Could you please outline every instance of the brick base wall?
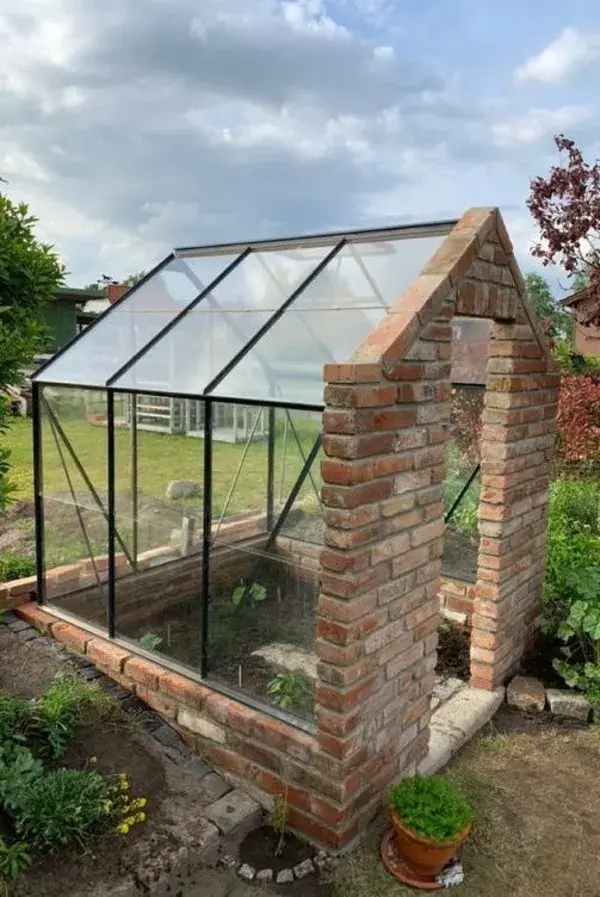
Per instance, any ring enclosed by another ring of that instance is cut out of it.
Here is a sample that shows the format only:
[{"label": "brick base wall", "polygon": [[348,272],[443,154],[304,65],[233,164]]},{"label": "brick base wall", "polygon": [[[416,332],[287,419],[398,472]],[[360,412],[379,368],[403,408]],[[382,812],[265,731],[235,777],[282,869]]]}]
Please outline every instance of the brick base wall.
[{"label": "brick base wall", "polygon": [[[323,750],[318,738],[222,695],[126,650],[113,642],[94,636],[77,626],[59,620],[33,602],[18,607],[19,615],[55,638],[76,653],[85,656],[106,674],[134,693],[178,729],[183,739],[200,753],[208,755],[218,766],[256,788],[264,797],[267,806],[269,796],[284,792],[288,784],[289,825],[313,842],[335,848],[353,839],[359,832],[365,820],[364,814],[373,815],[374,787],[360,772],[362,755],[358,754],[351,768],[344,766],[344,776],[341,762]],[[375,803],[381,805],[384,793],[378,787]],[[349,807],[351,823],[344,826]]]}]

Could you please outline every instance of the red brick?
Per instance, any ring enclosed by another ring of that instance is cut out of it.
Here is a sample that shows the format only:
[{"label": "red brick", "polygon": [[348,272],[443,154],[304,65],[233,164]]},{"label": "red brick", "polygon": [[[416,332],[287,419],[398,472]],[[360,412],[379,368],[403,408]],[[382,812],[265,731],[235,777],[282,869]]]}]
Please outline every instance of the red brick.
[{"label": "red brick", "polygon": [[165,696],[158,692],[139,685],[136,689],[137,696],[145,703],[153,709],[160,715],[168,719],[175,720],[177,713],[177,705],[172,701],[168,700]]},{"label": "red brick", "polygon": [[151,689],[156,689],[160,678],[164,672],[163,668],[141,657],[131,657],[125,661],[124,670],[125,674],[130,677],[133,681]]},{"label": "red brick", "polygon": [[202,749],[216,765],[236,775],[246,777],[248,773],[250,766],[248,761],[235,752],[219,747],[208,742],[202,744]]},{"label": "red brick", "polygon": [[159,690],[165,694],[167,699],[178,703],[182,703],[194,709],[203,709],[207,699],[213,692],[209,689],[191,680],[175,673],[165,672],[163,670],[160,677]]},{"label": "red brick", "polygon": [[352,552],[348,551],[336,551],[329,549],[324,549],[320,555],[320,561],[323,568],[340,573],[364,570],[369,564],[370,552],[369,548]]},{"label": "red brick", "polygon": [[375,477],[379,477],[386,476],[410,470],[414,468],[414,457],[411,455],[399,455],[395,454],[383,458],[379,458],[374,461],[373,472]]},{"label": "red brick", "polygon": [[49,633],[53,624],[57,624],[57,618],[47,613],[35,602],[28,602],[19,606],[16,610],[17,615],[39,630]]},{"label": "red brick", "polygon": [[51,626],[52,636],[74,651],[80,654],[85,654],[93,638],[90,634],[75,626],[64,622],[55,623]]},{"label": "red brick", "polygon": [[350,601],[338,600],[322,594],[319,596],[318,605],[318,613],[328,619],[344,623],[350,623],[363,617],[374,610],[377,604],[377,595],[376,591],[371,591],[366,594]]},{"label": "red brick", "polygon": [[390,384],[375,386],[325,386],[324,397],[325,404],[329,407],[353,408],[358,407],[367,408],[394,404],[396,397],[396,387]]},{"label": "red brick", "polygon": [[416,422],[416,412],[411,410],[402,409],[386,410],[373,413],[373,429],[379,431],[406,429],[414,426]]},{"label": "red brick", "polygon": [[372,479],[373,475],[373,461],[368,461],[354,462],[350,461],[327,459],[323,459],[321,463],[321,474],[322,478],[325,483],[336,484],[348,486],[354,485],[366,482]]},{"label": "red brick", "polygon": [[102,668],[118,672],[122,672],[125,661],[129,658],[130,654],[118,646],[97,638],[93,638],[87,645],[87,654],[92,661]]},{"label": "red brick", "polygon": [[339,689],[334,689],[319,682],[317,683],[316,694],[317,700],[324,706],[339,712],[350,710],[361,702],[371,694],[376,686],[378,680],[376,676],[372,676],[348,689],[343,690]]},{"label": "red brick", "polygon": [[359,645],[355,644],[344,646],[333,644],[332,642],[321,639],[317,639],[315,646],[315,652],[318,658],[330,664],[334,664],[338,666],[343,666],[352,664],[357,660],[360,654]]},{"label": "red brick", "polygon": [[322,500],[325,505],[340,508],[354,509],[366,504],[373,503],[392,496],[393,488],[393,480],[379,480],[354,487],[328,486],[323,486],[322,493]]},{"label": "red brick", "polygon": [[444,533],[445,526],[443,520],[428,523],[412,531],[410,536],[411,546],[416,548],[437,538]]},{"label": "red brick", "polygon": [[381,378],[381,366],[377,363],[362,363],[358,364],[326,364],[324,367],[323,376],[324,382],[359,383],[378,382]]}]

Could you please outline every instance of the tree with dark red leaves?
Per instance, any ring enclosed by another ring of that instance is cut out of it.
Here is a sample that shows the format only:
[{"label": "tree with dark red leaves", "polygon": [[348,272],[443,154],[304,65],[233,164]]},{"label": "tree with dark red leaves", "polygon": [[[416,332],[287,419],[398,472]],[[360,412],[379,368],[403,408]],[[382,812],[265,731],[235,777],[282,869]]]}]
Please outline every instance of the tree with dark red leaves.
[{"label": "tree with dark red leaves", "polygon": [[589,297],[593,300],[592,312],[581,322],[588,325],[600,326],[600,160],[591,164],[585,161],[582,153],[573,140],[559,134],[554,140],[561,155],[560,164],[552,167],[547,178],[539,177],[532,180],[527,207],[540,228],[540,239],[531,252],[545,264],[560,264],[569,276],[581,281],[582,275],[586,278]]}]

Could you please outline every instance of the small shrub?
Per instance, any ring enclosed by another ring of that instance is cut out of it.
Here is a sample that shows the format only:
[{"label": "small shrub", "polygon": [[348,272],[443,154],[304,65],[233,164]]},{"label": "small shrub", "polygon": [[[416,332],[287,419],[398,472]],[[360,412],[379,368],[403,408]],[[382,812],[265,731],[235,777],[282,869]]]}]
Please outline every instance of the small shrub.
[{"label": "small shrub", "polygon": [[561,379],[558,404],[557,421],[559,435],[558,452],[560,458],[569,462],[600,461],[600,377],[585,375],[583,376],[566,376]]},{"label": "small shrub", "polygon": [[274,677],[267,685],[267,694],[277,706],[286,711],[307,711],[310,707],[313,689],[312,681],[303,675],[282,673]]},{"label": "small shrub", "polygon": [[62,769],[39,777],[26,788],[19,791],[11,811],[11,815],[16,831],[36,849],[42,852],[52,852],[63,846],[75,841],[84,846],[86,837],[94,830],[107,825],[114,811],[115,787],[114,782],[95,772]]},{"label": "small shrub", "polygon": [[572,478],[565,478],[552,484],[550,492],[550,509],[547,536],[547,561],[544,588],[544,612],[543,631],[554,637],[568,616],[573,598],[572,594],[571,573],[595,566],[600,555],[600,485],[589,482],[580,482]]},{"label": "small shrub", "polygon": [[7,582],[28,577],[34,574],[35,570],[35,563],[33,559],[28,557],[23,556],[14,551],[7,549],[0,553],[0,582]]},{"label": "small shrub", "polygon": [[31,706],[31,724],[38,738],[49,746],[52,758],[57,759],[63,756],[85,718],[85,711],[90,709],[93,713],[102,715],[112,710],[113,702],[96,684],[86,682],[74,676],[65,676],[55,680],[52,684]]},{"label": "small shrub", "polygon": [[0,748],[0,806],[10,813],[18,805],[21,795],[27,791],[44,773],[41,761],[33,756],[28,748],[15,744],[9,743]]},{"label": "small shrub", "polygon": [[286,789],[284,793],[276,794],[273,800],[273,806],[270,813],[269,820],[272,827],[279,836],[274,854],[275,858],[279,857],[283,851],[285,844],[285,835],[288,811],[288,789],[286,784]]},{"label": "small shrub", "polygon": [[417,777],[404,779],[400,784],[391,788],[389,798],[390,808],[400,819],[404,825],[419,837],[439,843],[449,842],[455,839],[473,819],[473,811],[460,792],[447,780],[437,777]]},{"label": "small shrub", "polygon": [[18,877],[22,871],[31,865],[32,859],[29,847],[25,842],[16,842],[9,845],[4,839],[0,837],[0,885],[3,889],[3,897],[8,897],[9,893],[9,882],[14,882]]},{"label": "small shrub", "polygon": [[0,747],[9,742],[25,742],[29,723],[30,707],[29,703],[12,697],[4,693],[0,693]]},{"label": "small shrub", "polygon": [[567,577],[567,582],[571,592],[572,600],[566,620],[559,626],[558,635],[566,644],[564,651],[566,660],[557,659],[553,662],[555,668],[570,687],[576,687],[587,693],[595,701],[600,700],[600,565],[580,570],[573,570]]}]

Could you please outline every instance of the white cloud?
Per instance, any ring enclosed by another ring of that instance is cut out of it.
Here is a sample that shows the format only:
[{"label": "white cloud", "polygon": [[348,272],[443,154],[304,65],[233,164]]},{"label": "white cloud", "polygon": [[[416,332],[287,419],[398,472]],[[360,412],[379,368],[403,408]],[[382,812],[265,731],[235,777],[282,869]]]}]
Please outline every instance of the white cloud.
[{"label": "white cloud", "polygon": [[586,34],[572,27],[566,27],[556,39],[550,43],[537,55],[531,57],[515,70],[514,78],[517,83],[529,81],[536,81],[549,84],[564,82],[570,77],[592,63],[600,60],[600,34],[592,32]]},{"label": "white cloud", "polygon": [[510,120],[493,124],[491,129],[494,141],[497,146],[504,147],[532,144],[547,136],[592,119],[594,115],[594,110],[592,106],[566,106],[555,109],[531,109],[524,115],[515,117]]}]

